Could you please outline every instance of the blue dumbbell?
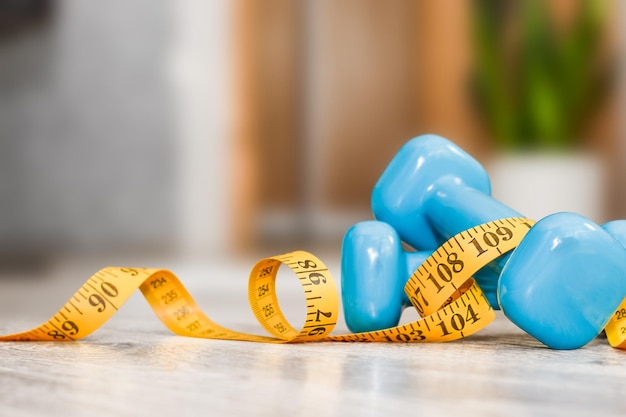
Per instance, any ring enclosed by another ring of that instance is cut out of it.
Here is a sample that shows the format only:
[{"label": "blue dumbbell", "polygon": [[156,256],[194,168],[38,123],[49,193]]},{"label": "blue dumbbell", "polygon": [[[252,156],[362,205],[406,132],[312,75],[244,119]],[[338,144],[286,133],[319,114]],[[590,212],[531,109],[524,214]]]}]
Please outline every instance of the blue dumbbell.
[{"label": "blue dumbbell", "polygon": [[613,220],[602,224],[602,228],[610,234],[619,242],[626,248],[626,220]]},{"label": "blue dumbbell", "polygon": [[[523,217],[523,215],[492,198],[489,178],[483,167],[467,153],[451,142],[439,136],[433,135],[425,135],[413,139],[404,145],[390,163],[375,186],[371,198],[372,210],[376,218],[389,224],[396,229],[402,240],[417,249],[426,248],[435,248],[454,235],[477,225],[498,219],[510,217]],[[506,259],[499,259],[479,271],[474,277],[482,289],[491,305],[498,309],[496,290],[499,274]]]},{"label": "blue dumbbell", "polygon": [[626,222],[610,222],[601,227],[580,215],[569,213],[557,213],[545,217],[532,228],[510,256],[502,271],[498,285],[498,297],[504,314],[518,326],[548,346],[558,349],[570,349],[580,347],[592,340],[605,326],[617,307],[626,296],[626,249],[623,244],[626,233]]},{"label": "blue dumbbell", "polygon": [[363,332],[389,328],[397,325],[403,310],[411,304],[404,291],[405,284],[416,269],[430,256],[431,252],[409,252],[403,250],[401,241],[396,231],[386,223],[377,221],[365,221],[353,225],[345,234],[342,244],[341,277],[342,298],[345,321],[351,332]]},{"label": "blue dumbbell", "polygon": [[[520,327],[550,347],[562,349],[579,347],[587,343],[597,335],[626,294],[626,251],[610,234],[586,218],[572,213],[559,213],[540,220],[531,230],[513,254],[503,256],[480,271],[475,278],[494,307],[500,306],[506,315]],[[388,166],[375,186],[372,196],[372,208],[376,218],[389,224],[397,230],[401,239],[416,248],[435,247],[457,233],[483,223],[506,217],[520,217],[520,214],[490,196],[490,184],[487,174],[480,164],[453,143],[437,135],[423,135],[406,143]],[[530,270],[539,277],[535,280],[526,275]]]}]

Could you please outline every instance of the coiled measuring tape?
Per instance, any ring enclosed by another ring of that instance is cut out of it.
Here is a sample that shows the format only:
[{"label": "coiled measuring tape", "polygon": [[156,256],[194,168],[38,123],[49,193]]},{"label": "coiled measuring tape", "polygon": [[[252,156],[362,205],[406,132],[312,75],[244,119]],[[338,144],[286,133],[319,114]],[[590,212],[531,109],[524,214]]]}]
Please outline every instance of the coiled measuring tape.
[{"label": "coiled measuring tape", "polygon": [[[304,251],[297,251],[264,259],[256,263],[251,272],[248,287],[248,297],[254,315],[271,336],[262,336],[234,331],[219,325],[205,315],[177,277],[169,270],[146,268],[106,267],[89,278],[64,306],[45,323],[28,331],[0,336],[0,341],[71,341],[86,337],[105,323],[135,291],[138,287],[159,319],[175,334],[190,337],[274,343],[325,341],[360,342],[441,342],[463,338],[487,326],[495,317],[494,311],[471,276],[488,263],[517,246],[534,222],[523,218],[510,218],[484,224],[458,234],[439,247],[411,276],[405,287],[405,292],[422,318],[411,323],[377,331],[353,334],[331,335],[339,316],[339,304],[337,288],[327,266],[314,255]],[[280,309],[275,284],[278,271],[281,265],[289,267],[300,281],[306,297],[306,320],[299,330],[291,326]],[[612,347],[626,348],[626,300],[605,329]],[[480,260],[476,252],[476,243],[480,244]]]}]

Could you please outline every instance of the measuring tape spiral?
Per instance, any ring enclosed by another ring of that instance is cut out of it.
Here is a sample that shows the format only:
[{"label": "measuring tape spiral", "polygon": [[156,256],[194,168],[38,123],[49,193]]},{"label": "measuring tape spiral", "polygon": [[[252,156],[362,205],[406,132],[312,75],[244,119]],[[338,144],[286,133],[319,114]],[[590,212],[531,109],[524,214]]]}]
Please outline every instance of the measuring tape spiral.
[{"label": "measuring tape spiral", "polygon": [[[488,263],[517,246],[534,222],[524,218],[508,218],[484,224],[455,235],[436,250],[411,276],[403,289],[422,318],[407,324],[377,331],[342,335],[330,335],[339,318],[339,300],[335,283],[326,265],[314,255],[304,251],[296,251],[263,259],[255,264],[251,271],[248,286],[248,297],[253,314],[271,336],[254,335],[231,330],[215,323],[203,312],[177,277],[169,270],[148,268],[105,267],[89,278],[64,306],[45,323],[28,331],[0,336],[0,341],[71,341],[86,337],[105,323],[138,288],[160,320],[175,334],[191,337],[273,343],[290,343],[320,341],[363,342],[441,342],[463,338],[487,326],[495,317],[495,313],[482,292],[471,276]],[[300,330],[291,326],[280,309],[275,284],[280,265],[286,265],[294,272],[304,290],[306,302],[306,319]],[[626,349],[626,299],[605,329],[611,346]]]}]

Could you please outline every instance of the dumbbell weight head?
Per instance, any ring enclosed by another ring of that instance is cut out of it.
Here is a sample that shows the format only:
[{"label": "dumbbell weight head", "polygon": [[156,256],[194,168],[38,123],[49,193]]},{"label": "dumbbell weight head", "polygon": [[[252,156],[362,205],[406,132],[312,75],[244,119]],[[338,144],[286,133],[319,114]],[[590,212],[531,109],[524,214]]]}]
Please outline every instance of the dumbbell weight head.
[{"label": "dumbbell weight head", "polygon": [[491,189],[489,178],[483,167],[473,158],[458,146],[441,136],[430,134],[416,137],[405,144],[396,154],[375,185],[371,197],[372,210],[376,218],[389,224],[397,230],[402,240],[415,248],[433,248],[454,235],[479,224],[507,217],[523,217],[521,214],[490,197]]},{"label": "dumbbell weight head", "polygon": [[603,224],[602,227],[605,230],[610,234],[619,242],[626,248],[626,220],[613,220]]},{"label": "dumbbell weight head", "polygon": [[402,311],[411,304],[404,292],[404,286],[414,271],[430,256],[431,252],[408,252],[403,250],[401,241],[396,231],[386,223],[378,221],[364,221],[354,225],[346,232],[342,244],[341,277],[342,300],[345,321],[351,332],[363,332],[384,329],[398,325]]},{"label": "dumbbell weight head", "polygon": [[[383,173],[373,189],[371,200],[372,210],[376,218],[389,224],[397,230],[401,239],[416,249],[435,248],[454,235],[478,225],[502,218],[524,216],[494,199],[490,197],[491,188],[487,173],[479,163],[457,145],[440,136],[431,134],[419,136],[409,141],[399,150]],[[492,306],[498,310],[496,291],[499,274],[506,259],[504,256],[478,271],[474,277]]]},{"label": "dumbbell weight head", "polygon": [[585,345],[598,335],[626,295],[626,249],[610,234],[615,234],[623,239],[626,234],[626,222],[609,225],[603,228],[582,216],[571,213],[557,213],[544,218],[533,226],[509,258],[501,273],[497,292],[500,306],[506,316],[518,326],[551,348],[560,349],[574,349]]}]

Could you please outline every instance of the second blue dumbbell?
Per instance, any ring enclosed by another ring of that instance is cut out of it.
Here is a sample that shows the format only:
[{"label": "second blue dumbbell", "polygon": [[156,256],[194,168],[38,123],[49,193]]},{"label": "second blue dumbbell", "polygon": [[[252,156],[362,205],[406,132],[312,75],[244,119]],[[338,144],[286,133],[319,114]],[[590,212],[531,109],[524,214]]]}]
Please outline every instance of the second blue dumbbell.
[{"label": "second blue dumbbell", "polygon": [[[402,240],[417,249],[435,248],[454,235],[477,225],[503,218],[516,217],[523,217],[523,215],[491,197],[491,187],[488,175],[482,166],[473,158],[455,144],[437,135],[424,135],[413,139],[404,145],[390,163],[374,187],[371,199],[372,210],[376,219],[389,224],[397,231]],[[492,306],[498,309],[496,290],[499,275],[506,259],[501,259],[478,271],[475,277]]]},{"label": "second blue dumbbell", "polygon": [[341,277],[342,300],[346,324],[352,332],[364,332],[378,330],[396,326],[400,319],[403,310],[411,304],[404,291],[408,279],[430,255],[431,251],[410,252],[403,250],[400,238],[395,230],[387,224],[379,221],[364,221],[351,226],[344,236],[342,244]]}]

